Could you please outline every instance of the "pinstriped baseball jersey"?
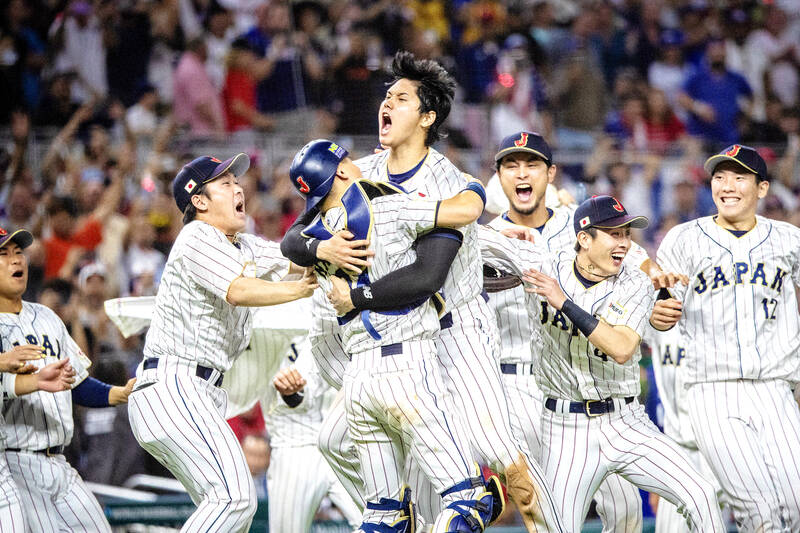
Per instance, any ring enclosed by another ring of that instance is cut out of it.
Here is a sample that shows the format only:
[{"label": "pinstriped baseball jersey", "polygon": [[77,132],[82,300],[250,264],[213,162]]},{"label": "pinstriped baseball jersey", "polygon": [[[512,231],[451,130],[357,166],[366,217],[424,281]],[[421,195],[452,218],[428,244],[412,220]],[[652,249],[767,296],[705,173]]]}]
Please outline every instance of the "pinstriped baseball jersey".
[{"label": "pinstriped baseball jersey", "polygon": [[[641,356],[638,349],[630,361],[620,365],[590,344],[565,315],[547,304],[545,300],[527,292],[527,309],[531,316],[531,321],[541,330],[542,344],[541,364],[537,366],[537,381],[544,395],[552,398],[585,400],[638,395],[640,390],[638,362]],[[565,294],[584,310],[612,325],[626,325],[642,336],[655,300],[650,280],[640,269],[624,265],[619,273],[586,289],[574,274],[575,253],[564,251],[553,254],[542,251],[528,242],[508,239],[497,232],[487,229],[480,232],[481,250],[486,263],[521,276],[524,269],[535,268],[557,280]]]},{"label": "pinstriped baseball jersey", "polygon": [[[372,199],[373,235],[369,247],[375,251],[368,273],[373,282],[391,272],[414,262],[416,255],[412,250],[412,245],[419,235],[434,228],[438,201],[404,194],[393,194]],[[431,303],[426,302],[405,314],[393,315],[370,312],[369,318],[375,330],[382,338],[378,341],[372,337],[358,316],[342,326],[342,340],[346,351],[351,354],[361,352],[380,345],[397,343],[413,339],[429,339],[435,337],[439,330],[438,315]],[[324,220],[327,226],[335,232],[344,227],[345,219],[343,209],[336,207],[326,212]],[[320,287],[327,293],[332,288],[329,279],[324,276],[319,276]]]},{"label": "pinstriped baseball jersey", "polygon": [[667,233],[658,250],[658,262],[663,268],[686,274],[689,278],[689,285],[676,287],[675,296],[683,302],[683,317],[679,323],[686,344],[696,356],[687,360],[687,383],[750,379],[782,379],[793,381],[800,379],[800,319],[798,315],[795,284],[800,283],[800,229],[789,224],[757,216],[755,227],[740,237],[719,226],[713,217],[705,217],[676,226]]},{"label": "pinstriped baseball jersey", "polygon": [[319,438],[319,432],[325,413],[334,393],[332,388],[323,381],[310,352],[311,348],[308,339],[300,339],[297,343],[293,343],[283,363],[282,368],[294,366],[306,381],[303,391],[303,400],[297,407],[291,408],[282,401],[274,387],[262,403],[265,421],[272,448],[299,446],[316,446]]},{"label": "pinstriped baseball jersey", "polygon": [[155,314],[146,338],[144,357],[181,358],[226,372],[250,340],[252,310],[246,307],[230,305],[225,299],[231,282],[240,276],[278,280],[288,272],[289,261],[281,255],[278,244],[248,234],[238,234],[236,244],[230,242],[221,231],[202,221],[193,221],[185,226],[178,235],[167,261],[156,298]]},{"label": "pinstriped baseball jersey", "polygon": [[[453,262],[443,287],[443,292],[449,310],[470,302],[480,295],[483,286],[482,275],[482,266],[476,232],[477,224],[473,223],[458,229],[463,235],[463,242]],[[398,185],[410,193],[415,192],[430,198],[441,200],[452,197],[464,188],[466,182],[460,170],[441,154],[430,147],[429,152],[419,170],[412,176]],[[362,171],[364,178],[384,182],[389,182],[387,160],[391,151],[387,150],[361,159],[355,162]]]},{"label": "pinstriped baseball jersey", "polygon": [[686,374],[686,364],[688,360],[686,346],[681,340],[680,329],[677,325],[667,331],[659,331],[648,324],[643,340],[651,347],[654,374],[664,412],[663,428],[665,433],[683,447],[696,448],[695,435],[691,425],[688,409],[688,397],[685,386]]},{"label": "pinstriped baseball jersey", "polygon": [[[71,391],[52,393],[38,391],[31,394],[5,401],[3,407],[5,422],[4,431],[6,439],[6,447],[33,450],[68,444],[73,435],[72,402]],[[53,311],[42,305],[23,301],[21,313],[0,313],[0,336],[4,351],[17,344],[35,344],[43,347],[46,356],[32,363],[40,368],[67,356],[76,372],[75,387],[88,376],[88,368],[92,364],[69,335],[63,322]]]},{"label": "pinstriped baseball jersey", "polygon": [[[531,363],[535,360],[531,345],[534,334],[534,328],[523,304],[526,294],[522,285],[511,289],[489,294],[489,304],[495,310],[501,342],[500,363]],[[572,221],[573,208],[563,207],[553,210],[552,216],[544,226],[542,233],[534,235],[534,239],[550,251],[565,249],[573,245],[575,241],[575,236]],[[502,215],[489,222],[486,226],[498,230],[516,225]]]}]

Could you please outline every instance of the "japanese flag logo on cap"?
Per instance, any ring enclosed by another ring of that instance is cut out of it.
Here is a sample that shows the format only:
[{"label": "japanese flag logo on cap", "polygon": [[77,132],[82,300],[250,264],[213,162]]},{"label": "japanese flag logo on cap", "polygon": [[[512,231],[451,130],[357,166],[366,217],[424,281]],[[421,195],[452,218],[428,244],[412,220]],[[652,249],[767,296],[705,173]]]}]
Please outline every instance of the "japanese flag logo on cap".
[{"label": "japanese flag logo on cap", "polygon": [[196,187],[196,183],[195,181],[190,179],[186,184],[184,188],[185,189],[187,193],[191,193]]},{"label": "japanese flag logo on cap", "polygon": [[580,219],[579,223],[582,228],[588,226],[590,223],[590,219],[588,216],[581,219]]}]

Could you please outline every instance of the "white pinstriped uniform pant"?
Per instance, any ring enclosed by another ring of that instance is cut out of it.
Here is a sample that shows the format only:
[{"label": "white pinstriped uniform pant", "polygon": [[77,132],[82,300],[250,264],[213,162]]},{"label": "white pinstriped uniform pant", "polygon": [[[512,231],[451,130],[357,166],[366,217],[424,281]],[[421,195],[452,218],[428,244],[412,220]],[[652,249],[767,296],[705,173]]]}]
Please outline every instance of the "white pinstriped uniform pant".
[{"label": "white pinstriped uniform pant", "polygon": [[[400,490],[405,483],[406,454],[412,455],[438,493],[476,474],[464,428],[456,422],[450,410],[453,402],[442,381],[436,361],[434,341],[429,340],[402,343],[402,352],[383,356],[381,347],[354,355],[344,377],[345,405],[350,436],[354,443],[359,459],[365,487],[364,497],[367,502],[377,502],[380,498],[403,499]],[[394,522],[397,511],[379,511],[366,509],[363,518],[365,522]]]},{"label": "white pinstriped uniform pant", "polygon": [[40,533],[60,532],[67,531],[93,533],[110,532],[111,528],[97,500],[88,489],[76,470],[70,466],[63,455],[48,456],[39,453],[6,451],[6,457],[11,475],[17,487],[24,514],[30,531]]},{"label": "white pinstriped uniform pant", "polygon": [[[511,427],[517,436],[525,441],[534,459],[539,461],[541,452],[541,422],[543,406],[540,392],[530,371],[531,364],[517,364],[517,374],[503,374],[502,379],[511,408]],[[610,474],[600,485],[594,496],[603,525],[602,533],[639,533],[643,527],[641,498],[637,488],[616,474]]]},{"label": "white pinstriped uniform pant", "polygon": [[290,533],[307,533],[310,529],[315,514],[323,498],[327,495],[345,517],[354,530],[361,522],[361,510],[357,507],[336,477],[315,445],[272,447],[269,470],[267,474],[268,492],[270,497],[269,514],[269,530],[273,532]]},{"label": "white pinstriped uniform pant", "polygon": [[31,531],[26,526],[21,504],[19,493],[10,473],[4,453],[0,449],[0,533],[21,533]]},{"label": "white pinstriped uniform pant", "polygon": [[163,376],[153,384],[132,393],[129,399],[129,418],[134,435],[142,447],[167,468],[184,486],[198,508],[182,527],[181,532],[247,532],[257,507],[254,482],[248,468],[240,445],[224,416],[228,397],[225,391],[198,377],[187,373],[183,375],[172,374]]},{"label": "white pinstriped uniform pant", "polygon": [[557,413],[544,408],[542,420],[542,465],[550,482],[568,531],[578,533],[585,518],[592,496],[609,473],[617,473],[638,487],[657,494],[677,505],[691,521],[690,531],[706,533],[724,532],[724,527],[713,485],[701,476],[677,444],[658,430],[649,420],[642,406],[635,400],[629,405],[622,400],[616,400],[614,412],[590,418],[581,413],[569,413],[565,402],[559,402]]},{"label": "white pinstriped uniform pant", "polygon": [[739,530],[745,532],[800,532],[800,411],[788,383],[781,380],[759,381],[744,380],[695,384],[688,389],[689,411],[698,446],[717,478],[733,511]]}]

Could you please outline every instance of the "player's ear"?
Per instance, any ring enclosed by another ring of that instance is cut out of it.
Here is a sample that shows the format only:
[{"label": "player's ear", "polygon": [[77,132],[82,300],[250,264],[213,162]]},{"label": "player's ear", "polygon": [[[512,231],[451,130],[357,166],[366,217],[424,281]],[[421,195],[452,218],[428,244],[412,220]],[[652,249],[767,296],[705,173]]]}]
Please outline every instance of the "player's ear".
[{"label": "player's ear", "polygon": [[192,204],[198,212],[206,211],[208,208],[208,197],[203,194],[196,194],[191,196],[190,200]]},{"label": "player's ear", "polygon": [[556,165],[550,165],[547,170],[548,179],[548,183],[553,183],[556,176],[557,170],[557,169]]},{"label": "player's ear", "polygon": [[436,119],[436,112],[431,110],[423,114],[420,123],[422,127],[426,128],[432,126]]},{"label": "player's ear", "polygon": [[765,198],[768,192],[770,183],[769,182],[769,181],[764,180],[759,182],[757,186],[758,188],[758,198],[761,199]]}]

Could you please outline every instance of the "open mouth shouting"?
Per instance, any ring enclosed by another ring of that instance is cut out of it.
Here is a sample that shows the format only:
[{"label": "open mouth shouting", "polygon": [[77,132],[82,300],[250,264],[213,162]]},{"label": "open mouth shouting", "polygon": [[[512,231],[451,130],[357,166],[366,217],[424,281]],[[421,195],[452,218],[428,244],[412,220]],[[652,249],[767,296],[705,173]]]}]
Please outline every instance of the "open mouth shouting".
[{"label": "open mouth shouting", "polygon": [[21,269],[16,270],[12,272],[12,276],[13,278],[22,279],[24,276],[24,270],[20,268]]},{"label": "open mouth shouting", "polygon": [[618,268],[621,267],[626,254],[626,252],[622,251],[616,251],[611,253],[611,257],[613,265]]},{"label": "open mouth shouting", "polygon": [[387,135],[391,129],[392,121],[391,117],[388,112],[383,111],[380,116],[380,135],[383,136]]},{"label": "open mouth shouting", "polygon": [[531,185],[527,184],[520,184],[516,186],[515,191],[517,197],[520,201],[525,203],[529,201],[532,195],[532,189]]},{"label": "open mouth shouting", "polygon": [[242,216],[245,212],[245,208],[244,199],[241,199],[236,202],[235,206],[235,210],[236,214],[241,214]]}]

